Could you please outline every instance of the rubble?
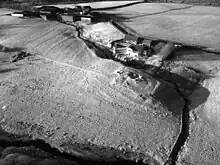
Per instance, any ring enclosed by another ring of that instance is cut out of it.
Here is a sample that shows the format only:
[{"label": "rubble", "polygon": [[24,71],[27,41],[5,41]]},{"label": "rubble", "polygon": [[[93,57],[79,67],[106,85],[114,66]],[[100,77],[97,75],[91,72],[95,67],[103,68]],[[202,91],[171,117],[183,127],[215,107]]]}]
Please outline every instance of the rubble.
[{"label": "rubble", "polygon": [[[167,105],[170,109],[172,111],[177,111],[179,105],[183,104],[183,100],[175,90],[173,85],[167,82],[160,80],[160,81],[151,76],[150,75],[135,69],[126,69],[122,69],[117,71],[117,77],[115,78],[114,85],[121,85],[125,86],[133,91],[139,96],[143,99],[146,100],[149,96],[154,98],[154,99],[158,100],[163,104]],[[181,114],[181,111],[176,112]],[[179,103],[174,104],[175,101]],[[168,98],[165,96],[169,96]]]},{"label": "rubble", "polygon": [[83,6],[77,5],[77,7],[76,5],[74,9],[78,9],[82,11],[82,14],[86,15],[90,13],[92,8],[90,7],[92,6]]},{"label": "rubble", "polygon": [[84,13],[82,9],[83,8],[78,7],[76,8],[64,8],[64,12],[61,14],[68,15],[83,15]]},{"label": "rubble", "polygon": [[23,51],[22,51],[20,52],[19,52],[14,55],[10,57],[10,62],[18,62],[16,61],[21,60],[27,57],[31,56],[31,54],[27,52]]},{"label": "rubble", "polygon": [[130,61],[132,60],[141,61],[145,64],[148,64],[153,65],[158,67],[161,66],[161,65],[163,61],[168,59],[177,48],[177,46],[171,42],[165,43],[159,42],[159,44],[157,44],[153,45],[151,40],[149,40],[135,36],[129,35],[125,35],[124,39],[119,41],[115,42],[112,43],[112,50],[114,58],[124,62]]}]

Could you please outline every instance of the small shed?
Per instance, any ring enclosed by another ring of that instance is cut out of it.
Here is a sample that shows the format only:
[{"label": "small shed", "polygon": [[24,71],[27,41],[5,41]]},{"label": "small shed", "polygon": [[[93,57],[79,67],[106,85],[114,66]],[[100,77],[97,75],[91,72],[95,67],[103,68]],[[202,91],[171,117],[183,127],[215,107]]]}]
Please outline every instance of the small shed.
[{"label": "small shed", "polygon": [[78,21],[82,21],[87,23],[91,23],[93,21],[93,17],[90,15],[73,15],[73,20],[74,22]]},{"label": "small shed", "polygon": [[24,17],[24,14],[21,12],[15,12],[10,14],[12,15],[10,16],[19,17]]}]

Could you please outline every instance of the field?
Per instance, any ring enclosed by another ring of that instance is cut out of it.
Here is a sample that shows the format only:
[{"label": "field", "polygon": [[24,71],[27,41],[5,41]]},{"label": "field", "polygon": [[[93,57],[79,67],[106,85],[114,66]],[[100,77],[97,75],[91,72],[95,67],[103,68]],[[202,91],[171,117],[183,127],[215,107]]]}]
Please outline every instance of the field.
[{"label": "field", "polygon": [[[13,10],[1,8],[0,13],[0,108],[0,119],[1,129],[11,134],[32,139],[41,139],[52,146],[62,152],[89,160],[106,161],[114,161],[121,159],[144,162],[146,164],[162,164],[171,159],[182,165],[191,164],[219,164],[219,111],[218,97],[219,75],[219,54],[207,52],[191,47],[186,46],[175,53],[171,59],[164,62],[162,68],[157,68],[157,73],[151,71],[156,68],[152,65],[139,69],[119,62],[105,56],[105,52],[95,47],[89,42],[83,40],[75,26],[60,23],[56,21],[45,21],[40,18],[19,18],[8,15]],[[118,22],[124,28],[140,36],[169,40],[187,45],[195,45],[201,48],[209,48],[218,49],[220,42],[218,8],[177,4],[138,3],[126,6],[127,2],[117,2],[118,8],[114,2],[88,3],[98,11]],[[98,36],[100,40],[118,40],[122,36],[120,31],[106,23],[100,23],[93,25],[84,25],[84,29],[91,37]],[[12,58],[20,54],[26,57],[13,62]]]}]

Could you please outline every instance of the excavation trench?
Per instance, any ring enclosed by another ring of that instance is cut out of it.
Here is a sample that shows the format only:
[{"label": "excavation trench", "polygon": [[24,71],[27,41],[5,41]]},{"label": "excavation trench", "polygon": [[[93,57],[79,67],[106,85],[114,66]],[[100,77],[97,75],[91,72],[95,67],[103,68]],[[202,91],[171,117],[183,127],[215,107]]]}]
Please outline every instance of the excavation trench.
[{"label": "excavation trench", "polygon": [[[184,145],[189,135],[189,109],[188,107],[190,103],[186,96],[184,96],[184,95],[177,85],[176,83],[166,80],[164,80],[174,85],[176,90],[183,99],[185,103],[185,104],[182,110],[181,126],[181,130],[177,139],[171,152],[169,156],[169,159],[163,164],[166,165],[175,165],[177,161],[178,157],[178,155],[180,151]],[[125,62],[119,61],[113,57],[109,51],[108,49],[106,54],[102,56],[102,58],[106,58],[123,63],[124,65],[138,69],[145,69],[145,65],[141,65],[142,68],[140,68],[140,62],[136,61]],[[95,49],[102,50],[103,50],[103,46],[100,45],[90,41],[91,40],[87,40],[81,36],[81,33],[80,28],[76,28],[78,33],[78,37],[86,42],[87,42],[92,45]],[[125,34],[131,34],[116,23],[113,21],[111,21],[112,24],[121,31]],[[163,62],[162,64],[158,69],[157,67],[156,71],[160,70],[163,66]],[[163,79],[162,77],[158,76],[155,77],[158,78]],[[107,51],[102,51],[103,53]],[[165,41],[160,40],[163,42]],[[155,75],[151,75],[154,76],[155,76]]]},{"label": "excavation trench", "polygon": [[[97,165],[140,165],[144,163],[140,162],[136,162],[122,159],[119,158],[113,161],[100,161],[84,159],[80,157],[74,156],[65,152],[61,152],[57,149],[52,147],[47,143],[43,140],[38,139],[34,140],[32,140],[26,137],[18,138],[17,135],[7,135],[11,137],[7,139],[6,137],[2,138],[1,136],[0,139],[0,148],[15,147],[16,147],[19,149],[21,147],[34,147],[43,151],[50,154],[52,156],[49,158],[56,158],[58,157],[62,159],[68,160],[71,162],[77,163],[80,165],[88,165],[92,164]],[[19,140],[10,140],[8,139],[13,139],[13,137],[14,137]],[[1,152],[0,154],[0,159],[1,157]]]},{"label": "excavation trench", "polygon": [[189,110],[188,105],[189,107],[189,102],[187,98],[185,98],[185,97],[179,89],[175,83],[176,89],[180,95],[181,95],[185,102],[184,108],[183,108],[182,112],[181,127],[181,131],[171,153],[170,152],[169,159],[163,164],[166,165],[175,165],[178,158],[178,155],[180,151],[184,145],[189,135]]},{"label": "excavation trench", "polygon": [[[169,159],[163,164],[166,165],[175,165],[178,158],[178,156],[179,152],[184,145],[188,137],[189,133],[189,108],[188,110],[189,103],[188,99],[187,99],[176,84],[170,81],[166,80],[164,80],[174,85],[176,89],[179,94],[183,99],[185,103],[183,110],[182,108],[181,130],[179,135],[175,143],[171,153],[170,152]],[[93,46],[93,48],[102,52],[103,53],[102,58],[106,58],[123,63],[124,65],[138,69],[145,69],[145,66],[143,65],[140,66],[141,63],[138,61],[134,61],[126,62],[120,61],[114,58],[112,54],[111,56],[112,51],[111,53],[108,48],[107,51],[101,51],[103,50],[103,46],[100,45],[84,38],[82,37],[80,28],[78,28],[76,27],[78,33],[78,37],[83,40],[84,40],[84,42],[88,43]],[[112,23],[113,25],[124,33],[127,34],[131,34],[125,30],[120,28],[112,21]],[[156,71],[160,70],[163,66],[163,62],[162,64],[158,69],[157,67]],[[160,77],[160,76],[156,78],[164,79]]]}]

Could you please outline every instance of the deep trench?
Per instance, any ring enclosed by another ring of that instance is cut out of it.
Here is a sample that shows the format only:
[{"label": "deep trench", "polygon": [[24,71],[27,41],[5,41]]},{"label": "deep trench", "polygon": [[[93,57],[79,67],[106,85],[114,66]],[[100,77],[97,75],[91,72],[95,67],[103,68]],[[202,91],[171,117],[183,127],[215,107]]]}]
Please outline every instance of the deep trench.
[{"label": "deep trench", "polygon": [[[37,149],[40,149],[45,152],[49,153],[54,157],[56,158],[57,157],[69,160],[70,161],[78,163],[80,165],[92,165],[90,164],[99,165],[143,165],[143,163],[142,162],[138,162],[127,160],[121,159],[117,159],[113,161],[98,161],[86,159],[69,154],[65,152],[62,152],[55,148],[51,147],[51,145],[47,143],[43,140],[39,139],[33,140],[21,140],[23,139],[17,140],[11,140],[1,139],[0,137],[0,147],[4,147],[3,148],[14,146],[12,147],[26,147],[33,146]],[[16,135],[9,135],[12,137],[16,137]]]},{"label": "deep trench", "polygon": [[176,165],[176,163],[178,159],[178,155],[185,143],[186,142],[189,135],[189,121],[190,117],[189,114],[189,110],[188,105],[189,107],[189,101],[182,93],[179,89],[177,85],[175,84],[176,89],[180,95],[184,100],[185,103],[182,111],[181,126],[181,131],[175,144],[170,154],[168,160],[163,164],[166,165]]},{"label": "deep trench", "polygon": [[[44,151],[49,153],[56,157],[56,156],[76,162],[80,164],[85,164],[106,165],[125,165],[123,164],[130,165],[140,165],[144,164],[142,160],[141,160],[137,162],[129,160],[121,159],[119,158],[114,161],[102,161],[86,160],[80,157],[75,156],[67,153],[66,152],[62,152],[57,149],[52,147],[47,143],[43,140],[25,140],[27,141],[21,140],[17,140],[13,141],[2,139],[0,137],[0,146],[4,148],[11,146],[19,147],[32,146],[33,146]],[[181,131],[176,141],[168,160],[163,164],[166,165],[175,165],[177,161],[179,152],[184,145],[188,137],[189,133],[189,116],[188,112],[189,112],[188,108],[189,102],[184,96],[181,92],[176,84],[174,84],[178,93],[179,93],[184,100],[185,101],[185,105],[183,109],[182,116],[182,120]],[[83,39],[81,36],[81,29],[78,27],[72,24],[70,25],[75,27],[77,32],[77,36],[84,41],[88,43],[89,42],[95,49],[99,49],[99,48],[96,43],[94,43],[88,40]],[[132,68],[131,64],[128,65]],[[122,64],[126,65],[126,62]],[[11,135],[12,137],[15,135]],[[134,68],[136,68],[135,65]],[[106,57],[108,56],[107,54]]]}]

